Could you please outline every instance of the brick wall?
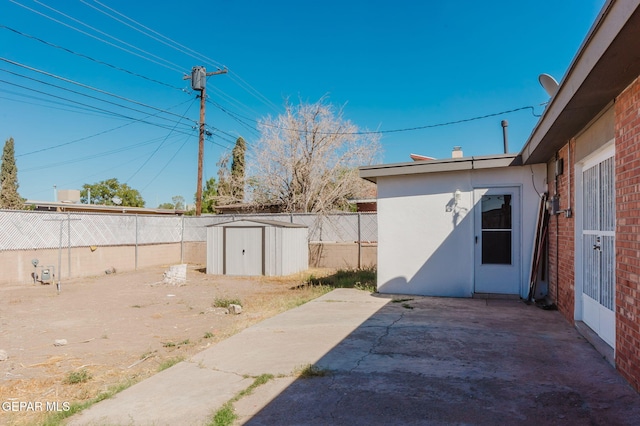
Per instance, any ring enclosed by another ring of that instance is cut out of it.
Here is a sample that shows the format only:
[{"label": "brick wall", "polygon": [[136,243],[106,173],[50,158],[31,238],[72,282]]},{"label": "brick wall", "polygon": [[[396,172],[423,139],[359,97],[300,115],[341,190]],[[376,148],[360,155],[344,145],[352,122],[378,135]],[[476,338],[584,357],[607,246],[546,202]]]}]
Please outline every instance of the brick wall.
[{"label": "brick wall", "polygon": [[[558,309],[569,322],[574,323],[574,297],[575,293],[574,286],[575,281],[574,266],[575,243],[574,238],[574,227],[575,221],[573,217],[568,218],[563,213],[550,217],[549,228],[549,295],[556,304]],[[557,182],[553,181],[555,173],[555,158],[547,164],[550,171],[548,184],[550,197],[556,194],[560,196],[560,209],[563,210],[574,206],[575,180],[573,172],[574,168],[573,164],[574,156],[575,141],[571,140],[571,158],[569,158],[569,143],[558,151],[558,158],[564,160],[564,168],[563,173],[555,178]],[[571,194],[569,194],[569,178],[571,182]]]},{"label": "brick wall", "polygon": [[616,365],[621,374],[632,384],[636,390],[640,391],[640,184],[640,79],[638,79],[619,96],[615,104],[616,196]]}]

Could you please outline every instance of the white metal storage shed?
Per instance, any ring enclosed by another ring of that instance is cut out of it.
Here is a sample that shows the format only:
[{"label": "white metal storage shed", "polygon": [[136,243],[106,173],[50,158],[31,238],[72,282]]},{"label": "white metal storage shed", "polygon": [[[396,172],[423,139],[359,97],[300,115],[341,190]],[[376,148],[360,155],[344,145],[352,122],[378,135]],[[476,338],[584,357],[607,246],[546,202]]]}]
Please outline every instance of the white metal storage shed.
[{"label": "white metal storage shed", "polygon": [[239,220],[210,225],[207,229],[207,274],[243,275],[252,276],[259,275],[274,276],[287,275],[308,269],[308,230],[306,226],[277,221],[259,220]]}]

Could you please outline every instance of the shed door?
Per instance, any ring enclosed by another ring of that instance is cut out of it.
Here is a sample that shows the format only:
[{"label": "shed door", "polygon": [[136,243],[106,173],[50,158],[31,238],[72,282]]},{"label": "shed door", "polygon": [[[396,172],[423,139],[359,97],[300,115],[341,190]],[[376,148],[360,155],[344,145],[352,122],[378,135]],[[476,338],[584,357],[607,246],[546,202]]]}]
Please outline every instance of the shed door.
[{"label": "shed door", "polygon": [[264,227],[224,227],[224,273],[228,275],[247,275],[252,276],[264,274]]},{"label": "shed door", "polygon": [[518,187],[502,187],[500,188],[478,189],[474,191],[475,209],[475,281],[474,292],[479,293],[520,294],[521,263],[520,254],[520,203]]},{"label": "shed door", "polygon": [[614,164],[614,157],[609,157],[595,164],[583,169],[583,227],[582,231],[583,273],[582,297],[583,307],[583,321],[611,346],[615,346],[615,211]]}]

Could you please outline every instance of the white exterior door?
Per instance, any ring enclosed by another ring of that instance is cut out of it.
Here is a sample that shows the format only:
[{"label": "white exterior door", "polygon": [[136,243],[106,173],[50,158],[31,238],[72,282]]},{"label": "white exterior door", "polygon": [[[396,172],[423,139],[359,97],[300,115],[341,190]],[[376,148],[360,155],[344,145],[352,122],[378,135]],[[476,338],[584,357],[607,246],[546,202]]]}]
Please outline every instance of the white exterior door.
[{"label": "white exterior door", "polygon": [[518,187],[501,187],[478,189],[474,190],[475,252],[475,262],[474,293],[520,294],[521,283],[520,214],[520,191]]},{"label": "white exterior door", "polygon": [[225,274],[230,275],[243,275],[254,276],[263,274],[263,227],[225,227],[224,232],[225,249],[224,258]]},{"label": "white exterior door", "polygon": [[582,172],[583,186],[582,197],[583,203],[582,216],[582,315],[583,321],[611,346],[615,348],[615,212],[614,161],[613,152],[609,151],[608,155],[601,156],[584,165]]}]

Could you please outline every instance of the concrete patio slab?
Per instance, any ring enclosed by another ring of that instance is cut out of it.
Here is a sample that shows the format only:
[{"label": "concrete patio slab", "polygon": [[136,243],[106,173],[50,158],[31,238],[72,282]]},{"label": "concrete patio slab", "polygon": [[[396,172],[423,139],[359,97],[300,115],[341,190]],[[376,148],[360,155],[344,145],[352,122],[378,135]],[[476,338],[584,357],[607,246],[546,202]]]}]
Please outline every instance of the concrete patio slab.
[{"label": "concrete patio slab", "polygon": [[[515,300],[433,298],[409,296],[373,295],[358,290],[335,290],[327,295],[256,325],[169,369],[74,417],[70,424],[200,425],[209,422],[212,414],[239,391],[248,387],[259,374],[272,374],[276,377],[234,404],[240,424],[479,424],[572,424],[635,425],[640,417],[640,397],[583,337],[556,312],[542,310]],[[312,363],[321,374],[310,378],[296,377],[296,369]]]}]

